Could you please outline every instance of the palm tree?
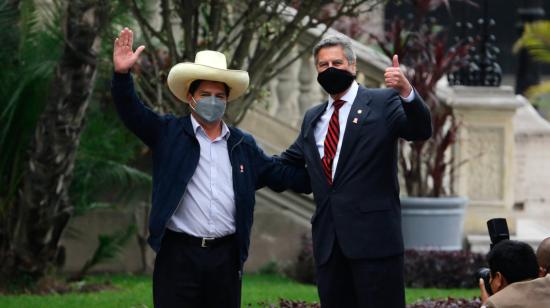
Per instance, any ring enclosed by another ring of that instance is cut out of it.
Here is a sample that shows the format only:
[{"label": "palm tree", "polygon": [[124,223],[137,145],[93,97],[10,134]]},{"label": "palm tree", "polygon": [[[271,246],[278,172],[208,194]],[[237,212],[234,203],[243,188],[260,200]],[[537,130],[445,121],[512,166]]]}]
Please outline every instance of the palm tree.
[{"label": "palm tree", "polygon": [[[0,25],[3,30],[0,34],[1,40],[6,43],[0,46],[0,56],[3,60],[4,67],[0,72],[0,93],[2,100],[0,107],[0,148],[2,152],[0,159],[0,261],[3,265],[0,269],[0,281],[5,282],[10,280],[3,279],[15,261],[12,260],[16,254],[13,247],[14,231],[18,222],[16,218],[18,206],[17,191],[22,182],[24,166],[27,155],[27,147],[32,137],[36,122],[45,104],[43,97],[50,87],[52,72],[61,55],[61,47],[62,38],[60,30],[50,27],[37,18],[34,6],[31,1],[4,1],[0,6]],[[59,20],[52,15],[52,24]]]},{"label": "palm tree", "polygon": [[[138,211],[149,211],[148,205],[141,208],[135,206],[143,204],[136,199],[146,199],[145,195],[150,194],[152,179],[150,175],[132,166],[132,162],[144,149],[142,143],[124,127],[118,119],[109,96],[98,95],[100,100],[105,97],[105,101],[93,101],[87,116],[86,126],[82,134],[74,170],[74,179],[70,188],[70,199],[74,209],[74,216],[82,215],[97,209],[108,209],[120,208],[123,203],[133,213],[132,222],[127,226],[122,226],[115,232],[108,234],[103,233],[98,235],[98,244],[94,252],[82,267],[78,273],[69,278],[69,280],[80,280],[96,265],[117,257],[127,243],[136,235],[140,250],[142,262],[142,273],[147,270],[146,254],[147,218],[143,226],[144,230],[138,230]],[[74,229],[69,227],[66,232],[68,237],[72,236],[78,238],[80,234]],[[109,91],[98,86],[97,92],[104,93]]]},{"label": "palm tree", "polygon": [[[32,28],[40,23],[36,19],[34,3],[30,1],[6,1],[0,7],[0,15],[3,24],[14,31],[3,31],[14,44],[11,51],[2,49],[12,67],[1,77],[2,91],[7,91],[8,104],[2,107],[1,117],[8,120],[8,125],[2,131],[0,142],[3,150],[10,151],[17,157],[6,155],[1,164],[2,172],[2,182],[9,183],[1,195],[1,214],[0,281],[5,283],[19,280],[32,281],[42,276],[50,270],[58,257],[59,239],[71,215],[72,209],[68,193],[84,118],[91,96],[97,69],[97,49],[101,33],[108,21],[110,1],[79,0],[58,5],[52,12],[62,8],[65,15],[61,40],[62,44],[57,48],[46,50],[36,50],[44,47],[32,39],[33,32],[36,36],[49,29]],[[36,110],[25,110],[31,97],[35,108],[42,109],[33,129],[15,120],[23,120],[19,112],[28,113],[30,117],[37,116]],[[26,62],[27,58],[36,60],[36,68]],[[52,57],[42,65],[40,57]],[[54,58],[56,50],[60,51],[58,61]],[[35,96],[22,96],[27,91]],[[30,141],[30,147],[26,148],[26,141]],[[4,169],[10,172],[4,177]],[[24,137],[20,140],[17,135]],[[38,84],[35,80],[43,82]]]}]

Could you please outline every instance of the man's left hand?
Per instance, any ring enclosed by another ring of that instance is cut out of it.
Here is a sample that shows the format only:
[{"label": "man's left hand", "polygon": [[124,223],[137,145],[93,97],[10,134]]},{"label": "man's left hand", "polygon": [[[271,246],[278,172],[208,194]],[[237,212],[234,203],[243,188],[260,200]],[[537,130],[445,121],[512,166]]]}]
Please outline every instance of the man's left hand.
[{"label": "man's left hand", "polygon": [[395,89],[401,97],[408,97],[412,90],[412,86],[402,72],[399,65],[398,56],[394,54],[393,59],[393,66],[386,68],[384,76],[385,78],[385,84],[387,87]]}]

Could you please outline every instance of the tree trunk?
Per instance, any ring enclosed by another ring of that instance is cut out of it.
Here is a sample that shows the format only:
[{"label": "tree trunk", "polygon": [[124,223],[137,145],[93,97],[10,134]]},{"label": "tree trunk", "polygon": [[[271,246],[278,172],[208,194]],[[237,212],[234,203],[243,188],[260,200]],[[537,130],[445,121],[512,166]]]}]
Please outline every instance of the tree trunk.
[{"label": "tree trunk", "polygon": [[21,281],[33,282],[45,275],[49,270],[53,269],[62,252],[59,246],[59,239],[68,222],[72,212],[68,192],[72,177],[74,163],[84,119],[90,99],[96,74],[96,62],[101,30],[108,22],[109,2],[105,0],[67,1],[64,29],[65,44],[62,57],[55,70],[51,90],[47,98],[47,104],[39,119],[31,142],[29,156],[14,212],[10,219],[16,220],[9,239],[9,253],[4,252],[0,269],[0,281],[8,282]]}]

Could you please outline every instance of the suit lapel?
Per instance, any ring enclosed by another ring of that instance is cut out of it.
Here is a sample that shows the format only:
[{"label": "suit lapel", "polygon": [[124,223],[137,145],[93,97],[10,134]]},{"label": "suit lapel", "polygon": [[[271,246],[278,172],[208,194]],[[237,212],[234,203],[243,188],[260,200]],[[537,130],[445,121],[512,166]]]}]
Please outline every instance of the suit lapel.
[{"label": "suit lapel", "polygon": [[354,147],[369,113],[370,113],[370,108],[369,106],[371,98],[367,90],[363,86],[359,86],[358,92],[347,119],[346,129],[345,130],[343,139],[333,183],[337,182],[339,176],[342,172]]},{"label": "suit lapel", "polygon": [[306,126],[306,130],[304,133],[304,138],[308,140],[307,144],[312,148],[308,149],[313,152],[312,166],[307,166],[310,168],[314,168],[318,173],[324,177],[324,174],[322,169],[321,160],[316,144],[315,136],[314,132],[316,123],[323,114],[328,104],[328,101],[318,106],[313,112],[310,119]]}]

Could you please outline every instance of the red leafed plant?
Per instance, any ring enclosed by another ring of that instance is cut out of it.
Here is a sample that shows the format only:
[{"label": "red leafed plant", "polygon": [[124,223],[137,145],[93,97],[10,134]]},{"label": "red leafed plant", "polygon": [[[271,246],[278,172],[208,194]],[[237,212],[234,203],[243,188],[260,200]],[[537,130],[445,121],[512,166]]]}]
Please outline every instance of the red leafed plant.
[{"label": "red leafed plant", "polygon": [[443,103],[435,94],[436,85],[439,80],[467,63],[471,43],[459,42],[452,45],[448,44],[446,28],[436,23],[438,22],[428,15],[443,4],[450,10],[449,1],[433,0],[411,1],[415,10],[414,19],[401,19],[397,17],[390,22],[383,36],[370,36],[390,59],[396,53],[401,62],[407,67],[406,74],[412,85],[424,99],[430,109],[432,117],[433,135],[428,141],[412,142],[400,141],[399,161],[408,196],[429,197],[436,197],[452,195],[452,173],[458,164],[453,161],[453,157],[449,153],[450,147],[455,143],[459,124],[451,108]]}]

